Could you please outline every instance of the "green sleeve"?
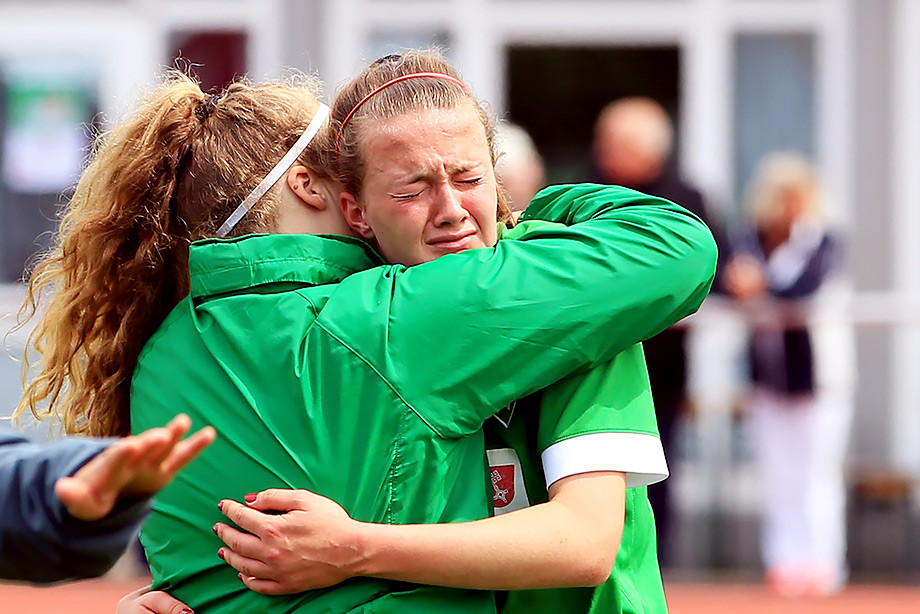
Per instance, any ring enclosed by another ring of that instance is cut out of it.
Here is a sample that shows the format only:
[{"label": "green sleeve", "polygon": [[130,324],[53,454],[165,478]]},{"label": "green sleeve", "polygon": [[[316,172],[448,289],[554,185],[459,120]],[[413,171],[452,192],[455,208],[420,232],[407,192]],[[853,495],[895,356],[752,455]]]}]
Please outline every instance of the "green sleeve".
[{"label": "green sleeve", "polygon": [[628,487],[644,486],[667,478],[668,470],[659,435],[654,405],[642,348],[638,343],[630,347],[610,361],[582,374],[574,374],[545,389],[541,399],[537,440],[547,485],[567,476],[594,471],[617,471],[626,473]]},{"label": "green sleeve", "polygon": [[[615,186],[585,185],[551,187],[539,194],[528,211],[528,219],[541,218],[567,225],[529,227],[488,249],[472,250],[411,268],[391,267],[386,275],[358,273],[342,283],[364,298],[354,302],[354,320],[379,318],[386,321],[349,337],[349,347],[377,370],[415,411],[443,436],[464,435],[477,431],[485,419],[504,405],[580,370],[606,362],[628,347],[661,331],[698,308],[711,286],[717,252],[709,229],[695,216],[671,202]],[[333,334],[347,336],[340,322]]]},{"label": "green sleeve", "polygon": [[641,345],[636,344],[609,362],[594,368],[585,373],[574,374],[552,385],[544,391],[540,411],[540,425],[538,437],[538,445],[541,452],[562,441],[574,437],[602,432],[631,432],[651,435],[655,437],[659,435],[650,386]]}]

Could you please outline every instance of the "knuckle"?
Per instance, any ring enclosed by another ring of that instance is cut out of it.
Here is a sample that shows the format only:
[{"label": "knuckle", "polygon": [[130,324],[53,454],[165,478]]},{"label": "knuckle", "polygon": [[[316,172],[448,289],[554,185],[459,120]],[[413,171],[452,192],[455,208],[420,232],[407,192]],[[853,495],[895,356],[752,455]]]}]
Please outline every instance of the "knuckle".
[{"label": "knuckle", "polygon": [[266,523],[262,528],[262,533],[265,539],[269,541],[278,541],[282,536],[282,534],[278,527],[271,523]]},{"label": "knuckle", "polygon": [[234,522],[238,524],[242,518],[242,511],[234,502],[229,504],[229,509],[227,512],[227,516]]},{"label": "knuckle", "polygon": [[280,565],[284,559],[284,555],[282,551],[276,548],[270,548],[266,554],[266,562],[267,562],[274,566]]}]

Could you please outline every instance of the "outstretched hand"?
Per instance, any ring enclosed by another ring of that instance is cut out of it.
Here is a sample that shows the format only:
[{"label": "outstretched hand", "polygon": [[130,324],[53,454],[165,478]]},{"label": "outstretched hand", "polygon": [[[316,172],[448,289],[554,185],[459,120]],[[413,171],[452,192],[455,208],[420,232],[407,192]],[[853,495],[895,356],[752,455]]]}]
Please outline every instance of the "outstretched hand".
[{"label": "outstretched hand", "polygon": [[88,521],[97,520],[109,514],[120,497],[150,495],[164,487],[184,467],[215,439],[216,433],[212,427],[206,427],[186,439],[181,438],[191,429],[191,421],[187,415],[179,414],[164,427],[150,429],[141,434],[124,438],[112,444],[84,465],[72,476],[59,479],[55,485],[55,492],[71,515],[79,519]]},{"label": "outstretched hand", "polygon": [[352,520],[341,506],[330,499],[305,490],[270,489],[246,497],[248,505],[224,499],[217,505],[224,514],[247,533],[223,523],[216,523],[214,531],[226,545],[217,554],[239,572],[240,578],[250,589],[263,594],[272,595],[294,593],[333,585],[358,574],[354,571],[361,558],[359,529],[362,523]]}]

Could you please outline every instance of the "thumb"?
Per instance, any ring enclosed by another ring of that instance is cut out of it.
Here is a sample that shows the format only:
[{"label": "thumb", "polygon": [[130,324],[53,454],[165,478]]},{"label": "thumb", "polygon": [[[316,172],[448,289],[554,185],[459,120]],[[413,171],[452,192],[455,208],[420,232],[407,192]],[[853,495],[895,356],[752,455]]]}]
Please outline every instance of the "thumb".
[{"label": "thumb", "polygon": [[57,480],[54,487],[55,493],[64,505],[70,515],[81,520],[96,520],[104,516],[105,512],[99,512],[92,504],[92,497],[83,483],[72,477],[65,477]]},{"label": "thumb", "polygon": [[286,512],[299,509],[304,509],[311,497],[318,496],[306,490],[278,489],[268,489],[255,494],[246,495],[245,499],[249,507],[262,511],[273,511]]}]

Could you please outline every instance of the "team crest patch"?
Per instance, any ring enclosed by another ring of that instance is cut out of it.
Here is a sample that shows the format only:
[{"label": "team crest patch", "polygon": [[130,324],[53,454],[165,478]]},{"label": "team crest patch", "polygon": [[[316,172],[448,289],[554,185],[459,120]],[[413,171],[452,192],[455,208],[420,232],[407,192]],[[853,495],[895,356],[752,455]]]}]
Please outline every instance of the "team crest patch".
[{"label": "team crest patch", "polygon": [[515,467],[512,465],[501,465],[499,466],[490,467],[492,488],[493,488],[493,502],[496,509],[505,507],[511,503],[515,495],[515,488],[514,481]]},{"label": "team crest patch", "polygon": [[515,451],[509,448],[487,450],[490,479],[493,491],[493,507],[496,515],[524,508],[529,506],[529,501],[524,484],[521,462]]}]

